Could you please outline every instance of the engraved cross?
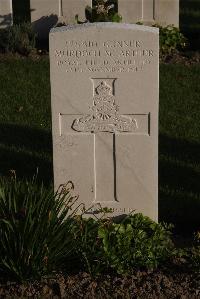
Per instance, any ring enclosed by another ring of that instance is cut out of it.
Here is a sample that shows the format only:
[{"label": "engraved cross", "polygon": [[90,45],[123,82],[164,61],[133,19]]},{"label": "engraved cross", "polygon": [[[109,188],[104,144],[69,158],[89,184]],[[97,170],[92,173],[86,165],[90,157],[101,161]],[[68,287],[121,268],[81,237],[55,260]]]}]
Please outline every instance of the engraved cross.
[{"label": "engraved cross", "polygon": [[95,203],[112,202],[118,201],[117,197],[116,182],[116,132],[121,133],[126,132],[135,132],[138,126],[137,121],[134,117],[134,115],[119,115],[119,109],[115,102],[114,90],[114,86],[116,79],[93,78],[93,104],[91,108],[91,113],[74,120],[72,125],[72,129],[78,132],[90,132],[94,134],[94,179],[95,183],[94,190],[95,195],[94,200]]}]

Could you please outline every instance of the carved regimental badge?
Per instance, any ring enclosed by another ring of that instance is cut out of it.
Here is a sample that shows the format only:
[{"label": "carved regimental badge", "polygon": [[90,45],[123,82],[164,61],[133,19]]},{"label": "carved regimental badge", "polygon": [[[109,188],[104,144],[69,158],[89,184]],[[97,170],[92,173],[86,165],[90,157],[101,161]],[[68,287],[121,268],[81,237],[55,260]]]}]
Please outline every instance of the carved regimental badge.
[{"label": "carved regimental badge", "polygon": [[115,98],[113,94],[112,87],[106,81],[106,79],[95,79],[99,81],[97,86],[94,89],[93,106],[90,108],[92,113],[77,119],[73,121],[72,127],[75,131],[84,132],[108,132],[113,133],[117,131],[122,132],[131,132],[137,130],[137,124],[136,120],[130,117],[119,114],[119,109],[115,102]]}]

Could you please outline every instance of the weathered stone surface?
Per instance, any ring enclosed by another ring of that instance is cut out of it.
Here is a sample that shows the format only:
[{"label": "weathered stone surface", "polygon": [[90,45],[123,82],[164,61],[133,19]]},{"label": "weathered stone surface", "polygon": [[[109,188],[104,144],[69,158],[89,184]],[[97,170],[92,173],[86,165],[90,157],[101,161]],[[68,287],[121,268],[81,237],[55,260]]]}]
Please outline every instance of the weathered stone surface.
[{"label": "weathered stone surface", "polygon": [[12,9],[12,0],[0,0],[0,28],[6,28],[8,26],[12,25],[13,14]]},{"label": "weathered stone surface", "polygon": [[122,21],[125,23],[132,23],[141,22],[144,24],[150,24],[157,23],[164,26],[171,24],[178,27],[179,25],[179,0],[118,0],[118,10],[122,17]]},{"label": "weathered stone surface", "polygon": [[80,196],[79,203],[84,203],[87,209],[93,206],[87,213],[95,213],[97,203],[104,207],[112,208],[114,215],[126,214],[132,211],[142,212],[157,221],[158,202],[157,204],[158,182],[158,100],[159,95],[158,88],[159,42],[158,29],[137,25],[105,23],[95,23],[97,24],[74,25],[53,29],[50,34],[50,57],[51,79],[52,114],[55,189],[69,180],[73,181]]}]

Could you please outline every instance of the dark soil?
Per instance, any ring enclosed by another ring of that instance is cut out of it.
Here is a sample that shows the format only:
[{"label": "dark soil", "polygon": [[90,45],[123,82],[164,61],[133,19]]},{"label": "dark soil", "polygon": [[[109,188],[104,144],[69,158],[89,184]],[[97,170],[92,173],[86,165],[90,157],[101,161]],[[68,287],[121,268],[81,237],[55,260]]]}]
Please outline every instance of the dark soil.
[{"label": "dark soil", "polygon": [[199,64],[200,62],[200,52],[198,51],[190,51],[186,52],[176,52],[171,55],[167,55],[162,57],[160,57],[160,62],[168,64],[181,64],[188,65]]},{"label": "dark soil", "polygon": [[161,271],[155,271],[150,273],[139,271],[134,275],[125,277],[117,276],[103,275],[93,280],[90,275],[86,273],[82,273],[68,276],[57,275],[53,278],[43,278],[40,282],[36,281],[31,283],[22,284],[8,283],[5,285],[0,285],[0,298],[72,298],[88,298],[92,298],[96,299],[101,298],[139,298],[143,299],[153,298],[157,299],[162,298],[168,298],[173,299],[177,298],[184,299],[200,298],[200,274],[182,273],[165,273]]}]

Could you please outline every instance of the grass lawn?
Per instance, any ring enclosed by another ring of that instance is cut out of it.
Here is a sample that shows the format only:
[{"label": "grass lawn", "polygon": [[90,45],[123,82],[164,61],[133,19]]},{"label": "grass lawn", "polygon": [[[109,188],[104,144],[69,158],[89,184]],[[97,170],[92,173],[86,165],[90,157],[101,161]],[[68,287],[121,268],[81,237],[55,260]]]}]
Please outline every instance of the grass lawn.
[{"label": "grass lawn", "polygon": [[200,66],[196,65],[188,67],[181,65],[161,65],[160,70],[160,112],[159,165],[159,209],[160,219],[176,223],[182,229],[190,229],[192,226],[200,229],[200,219],[199,215],[200,209],[200,121],[199,115],[200,109],[199,101],[200,97],[200,84],[198,84],[200,77]]},{"label": "grass lawn", "polygon": [[51,130],[50,90],[49,73],[49,63],[47,58],[39,61],[34,61],[24,58],[16,60],[11,59],[0,62],[0,75],[3,80],[0,80],[0,104],[1,108],[0,117],[0,170],[0,174],[7,174],[10,169],[15,169],[18,177],[24,176],[31,177],[39,170],[38,177],[48,183],[52,181],[53,172],[52,167],[52,153]]},{"label": "grass lawn", "polygon": [[[171,222],[185,230],[190,229],[196,229],[200,227],[200,139],[199,99],[200,91],[200,66],[196,65],[191,66],[175,65],[160,65],[160,123],[159,156],[159,208],[160,220]],[[49,62],[46,57],[35,61],[28,58],[8,59],[1,58],[0,65],[0,175],[8,174],[11,169],[15,170],[18,177],[31,177],[39,170],[38,178],[48,184],[52,183],[53,174],[52,165],[51,115],[50,102]]]}]

